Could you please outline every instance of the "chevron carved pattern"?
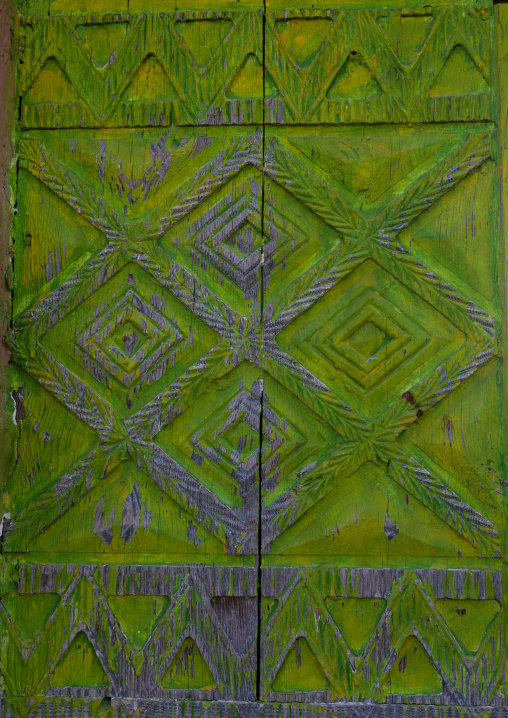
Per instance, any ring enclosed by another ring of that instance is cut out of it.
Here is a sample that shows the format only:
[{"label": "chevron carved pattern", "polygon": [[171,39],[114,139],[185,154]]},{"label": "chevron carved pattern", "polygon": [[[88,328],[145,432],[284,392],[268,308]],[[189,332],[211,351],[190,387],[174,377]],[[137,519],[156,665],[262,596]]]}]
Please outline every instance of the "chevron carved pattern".
[{"label": "chevron carved pattern", "polygon": [[[45,697],[101,699],[105,696],[159,700],[191,697],[195,699],[232,698],[251,700],[255,696],[257,603],[255,569],[234,569],[225,575],[213,568],[117,567],[110,570],[95,566],[82,567],[38,566],[23,565],[20,570],[17,591],[4,597],[1,620],[6,641],[2,655],[2,665],[8,667],[6,674],[8,693],[32,698],[32,708]],[[194,654],[182,660],[202,661],[209,675],[196,675],[196,680],[178,681],[178,673],[171,675],[172,667],[186,641],[193,644]],[[36,632],[19,625],[23,603],[32,602],[42,613],[46,605],[51,605],[47,621]],[[74,675],[67,688],[59,677],[65,669],[68,654],[72,659]],[[94,670],[82,675],[87,663],[86,649],[94,661]],[[81,647],[72,658],[73,646],[81,641]]]},{"label": "chevron carved pattern", "polygon": [[[263,24],[260,12],[209,12],[145,14],[134,15],[123,13],[98,17],[56,17],[45,20],[26,18],[31,30],[27,39],[20,81],[20,95],[24,97],[21,123],[27,127],[75,127],[162,126],[178,124],[250,124],[263,122]],[[219,26],[212,31],[214,46],[207,57],[196,57],[201,40],[197,37],[189,49],[188,25],[199,26],[203,23]],[[119,45],[109,45],[110,54],[100,58],[94,55],[95,46],[91,28],[100,30]],[[250,86],[235,93],[235,79],[246,62],[254,67]]]},{"label": "chevron carved pattern", "polygon": [[0,496],[0,711],[2,718],[444,718],[507,718],[505,582],[504,304],[501,281],[504,123],[501,65],[508,54],[500,44],[498,9],[479,3],[342,3],[297,9],[283,2],[166,3],[84,6],[75,2],[27,0],[19,10],[13,285],[10,343],[15,447]]},{"label": "chevron carved pattern", "polygon": [[[357,10],[322,10],[270,12],[266,15],[265,45],[263,49],[263,19],[260,11],[187,12],[152,14],[119,14],[103,16],[65,16],[46,19],[26,18],[28,31],[20,77],[23,127],[102,127],[147,125],[292,123],[417,122],[469,121],[491,119],[491,81],[489,63],[491,17],[488,8],[452,7],[407,11]],[[457,73],[470,76],[462,92],[458,88]],[[305,50],[296,38],[311,35],[313,39]],[[110,39],[104,51],[102,37]],[[153,84],[148,89],[147,76]]]},{"label": "chevron carved pattern", "polygon": [[[496,572],[430,570],[343,569],[332,573],[324,570],[263,569],[263,596],[267,606],[265,622],[262,631],[261,675],[263,699],[281,699],[272,689],[298,639],[304,639],[322,670],[323,682],[328,683],[328,689],[312,691],[312,698],[316,703],[333,701],[354,702],[359,699],[393,703],[404,701],[422,703],[427,699],[395,695],[404,682],[398,677],[410,668],[418,653],[413,649],[406,655],[405,645],[416,645],[435,675],[440,689],[431,701],[467,705],[473,704],[475,689],[487,706],[495,705],[502,676],[505,640],[500,620],[501,574]],[[454,619],[473,611],[478,609],[479,639],[469,644]],[[308,697],[308,688],[304,687],[306,666],[302,662],[301,686]],[[297,701],[301,698],[296,690],[283,698]]]},{"label": "chevron carved pattern", "polygon": [[[283,11],[268,13],[266,25],[266,66],[278,90],[278,96],[269,99],[268,122],[285,124],[297,123],[414,122],[448,122],[489,119],[491,82],[488,57],[490,41],[489,9],[451,7],[396,10],[333,10]],[[298,30],[301,36],[316,34],[322,42],[317,48],[298,43]],[[471,72],[469,83],[463,86],[461,73]],[[455,79],[455,88],[448,82],[448,77]]]}]

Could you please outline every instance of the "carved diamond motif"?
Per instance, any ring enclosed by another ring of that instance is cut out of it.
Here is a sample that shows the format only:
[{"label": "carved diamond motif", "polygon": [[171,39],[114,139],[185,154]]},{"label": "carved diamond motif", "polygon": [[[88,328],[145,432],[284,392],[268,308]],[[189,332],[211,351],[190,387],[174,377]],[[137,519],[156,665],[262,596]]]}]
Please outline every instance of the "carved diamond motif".
[{"label": "carved diamond motif", "polygon": [[[237,311],[244,315],[251,312],[259,300],[258,296],[261,286],[261,266],[263,266],[263,288],[268,302],[300,275],[307,263],[325,255],[337,240],[336,233],[287,191],[253,167],[247,167],[195,208],[164,235],[160,242],[161,247]],[[264,201],[264,218],[260,208]]]},{"label": "carved diamond motif", "polygon": [[453,353],[464,342],[464,335],[432,307],[424,302],[372,261],[365,262],[278,335],[277,342],[281,348],[286,349],[304,366],[356,409],[371,419],[383,409],[386,402],[384,383],[389,379],[394,391],[400,394]]},{"label": "carved diamond motif", "polygon": [[376,291],[370,288],[362,292],[354,302],[354,309],[350,308],[336,313],[333,322],[327,322],[318,332],[322,342],[321,351],[336,367],[343,370],[366,390],[372,389],[382,381],[403,362],[422,347],[429,338],[425,330],[406,316],[404,320],[393,318],[392,306]]},{"label": "carved diamond motif", "polygon": [[388,335],[372,321],[368,321],[364,323],[349,336],[347,343],[355,350],[366,359],[375,355],[377,351],[388,343],[393,338]]},{"label": "carved diamond motif", "polygon": [[270,406],[265,406],[263,412],[263,436],[262,459],[262,479],[278,478],[286,472],[289,467],[299,469],[309,455],[307,450],[302,451],[309,438],[292,423],[286,419],[280,417]]},{"label": "carved diamond motif", "polygon": [[301,481],[306,474],[317,467],[342,444],[343,439],[339,432],[328,423],[320,420],[311,408],[286,391],[282,385],[270,376],[266,376],[264,383],[262,420],[261,473],[265,508],[269,506]]},{"label": "carved diamond motif", "polygon": [[214,421],[206,426],[203,432],[198,430],[190,439],[194,450],[192,457],[193,461],[201,467],[205,458],[213,462],[231,477],[241,482],[253,482],[256,478],[258,460],[259,430],[260,414],[261,410],[259,385],[254,383],[250,392],[243,389],[233,400],[213,414]]},{"label": "carved diamond motif", "polygon": [[205,388],[202,401],[193,402],[156,436],[156,441],[170,457],[229,506],[239,507],[257,504],[257,483],[259,452],[259,439],[262,390],[258,368],[247,362],[243,362],[230,372],[214,395],[214,403],[207,403],[211,388]]},{"label": "carved diamond motif", "polygon": [[249,168],[201,203],[161,239],[161,246],[203,281],[220,294],[225,285],[245,313],[256,298],[260,285],[261,250],[263,245],[261,212],[262,194],[262,177],[260,171]]},{"label": "carved diamond motif", "polygon": [[99,365],[109,374],[113,375],[127,387],[131,387],[139,380],[146,376],[159,361],[173,351],[184,338],[174,319],[167,319],[145,302],[141,296],[134,291],[128,291],[116,305],[91,326],[76,338],[76,342],[90,358],[93,362],[89,367]]},{"label": "carved diamond motif", "polygon": [[113,352],[113,345],[115,346],[119,354],[123,356],[132,356],[135,351],[139,351],[144,344],[147,338],[143,333],[139,335],[137,330],[134,326],[131,321],[127,321],[112,337],[112,342],[111,349]]},{"label": "carved diamond motif", "polygon": [[84,302],[79,313],[71,312],[63,321],[52,327],[42,340],[49,350],[69,369],[74,372],[88,385],[111,402],[121,414],[129,413],[143,405],[186,370],[215,344],[217,335],[178,300],[155,283],[145,272],[134,266],[128,266],[103,286],[88,300]]}]

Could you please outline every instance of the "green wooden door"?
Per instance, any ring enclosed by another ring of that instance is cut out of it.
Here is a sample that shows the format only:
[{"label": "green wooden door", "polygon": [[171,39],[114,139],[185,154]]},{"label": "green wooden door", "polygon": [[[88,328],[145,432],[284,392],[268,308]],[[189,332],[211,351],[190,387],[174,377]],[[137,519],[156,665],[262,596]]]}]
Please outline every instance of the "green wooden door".
[{"label": "green wooden door", "polygon": [[19,7],[15,163],[10,176],[15,205],[12,311],[12,453],[4,462],[1,609],[2,711],[6,718],[168,718],[199,715],[251,718],[288,715],[366,716],[421,716],[504,715],[508,707],[503,576],[505,557],[505,273],[506,12],[487,3],[367,3],[352,0],[299,10],[281,0],[266,2],[97,2],[31,0]]}]

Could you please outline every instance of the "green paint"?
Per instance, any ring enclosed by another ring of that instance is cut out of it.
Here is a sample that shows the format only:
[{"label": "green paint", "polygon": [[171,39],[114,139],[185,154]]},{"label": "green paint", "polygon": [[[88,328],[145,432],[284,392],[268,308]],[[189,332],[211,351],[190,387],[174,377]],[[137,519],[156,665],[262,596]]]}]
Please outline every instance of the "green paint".
[{"label": "green paint", "polygon": [[30,640],[34,639],[41,630],[60,602],[60,598],[58,594],[50,593],[20,596],[16,594],[7,594],[2,596],[2,605],[6,610],[8,614],[22,638]]},{"label": "green paint", "polygon": [[327,93],[327,97],[331,100],[342,100],[363,99],[381,96],[382,91],[362,57],[357,51],[352,51],[347,61],[343,66],[334,79]]},{"label": "green paint", "polygon": [[199,67],[206,67],[223,42],[226,40],[233,26],[232,21],[225,19],[219,20],[188,20],[177,22],[175,25],[176,32],[179,34],[194,60]]},{"label": "green paint", "polygon": [[314,58],[330,30],[332,24],[329,19],[316,17],[317,18],[296,18],[288,20],[281,20],[277,21],[277,30],[281,39],[300,67],[307,67]]},{"label": "green paint", "polygon": [[245,59],[238,72],[235,76],[225,95],[230,99],[243,99],[252,98],[261,99],[264,95],[264,75],[262,65],[257,57],[251,52]]},{"label": "green paint", "polygon": [[441,599],[436,602],[436,606],[464,650],[473,655],[479,648],[487,629],[501,609],[498,602],[490,600],[479,601],[471,600],[454,601],[449,599]]},{"label": "green paint", "polygon": [[136,649],[141,649],[145,644],[159,622],[163,614],[169,605],[171,599],[161,596],[108,596],[108,603],[117,618],[124,633]]},{"label": "green paint", "polygon": [[362,652],[374,632],[374,630],[380,619],[386,606],[386,601],[382,599],[330,598],[326,602],[327,607],[337,624],[341,633],[352,652],[358,655]]},{"label": "green paint", "polygon": [[453,48],[444,66],[430,90],[431,96],[440,97],[447,97],[459,95],[465,92],[471,95],[481,94],[489,91],[489,87],[487,83],[464,46],[459,44]]},{"label": "green paint", "polygon": [[146,57],[122,96],[123,101],[128,103],[151,102],[159,102],[168,99],[173,99],[177,97],[176,91],[169,79],[162,65],[152,53]]},{"label": "green paint", "polygon": [[[372,420],[390,403],[394,391],[400,396],[409,384],[420,381],[432,366],[445,360],[463,344],[463,335],[453,324],[407,289],[402,282],[389,274],[372,261],[366,261],[279,334],[276,341],[281,349],[287,350],[315,375],[320,376],[338,395],[346,398],[357,411]],[[359,352],[354,346],[357,333],[371,323],[384,338],[375,354],[366,356],[367,346],[363,346]],[[433,331],[427,331],[430,324]]]},{"label": "green paint", "polygon": [[164,688],[181,689],[205,689],[209,690],[213,689],[215,685],[215,681],[209,667],[192,638],[186,638],[179,649],[161,683]]},{"label": "green paint", "polygon": [[56,688],[73,687],[105,687],[109,685],[109,681],[103,667],[100,662],[89,639],[83,632],[78,632],[62,659],[58,664],[50,680],[50,685]]},{"label": "green paint", "polygon": [[377,23],[389,39],[391,45],[398,56],[405,64],[410,64],[422,47],[434,23],[432,12],[427,8],[416,11],[406,10],[391,12],[379,13]]},{"label": "green paint", "polygon": [[47,100],[48,96],[52,98],[52,101],[61,104],[66,104],[75,102],[77,98],[76,94],[68,77],[54,57],[50,57],[43,66],[35,82],[27,93],[25,102],[29,105],[35,105],[44,104]]},{"label": "green paint", "polygon": [[412,695],[416,694],[427,695],[436,695],[442,692],[442,680],[436,670],[419,640],[411,635],[405,642],[401,650],[398,654],[394,665],[389,672],[384,688],[388,693],[398,695]]},{"label": "green paint", "polygon": [[275,612],[279,603],[277,599],[266,598],[262,598],[262,624],[264,628],[270,619]]},{"label": "green paint", "polygon": [[422,557],[428,561],[430,556],[457,558],[459,550],[464,557],[475,557],[475,550],[450,527],[442,525],[442,521],[428,508],[406,491],[380,467],[368,461],[349,476],[341,477],[340,485],[314,505],[313,510],[306,513],[272,544],[273,553],[286,555],[305,556],[308,562],[322,556],[334,557],[334,563],[345,554],[389,560],[398,557]]},{"label": "green paint", "polygon": [[94,63],[98,67],[104,67],[112,55],[129,32],[130,26],[128,22],[100,23],[91,23],[79,24],[76,29],[78,36],[82,39],[83,43],[90,54]]},{"label": "green paint", "polygon": [[166,6],[134,0],[85,6],[82,0],[29,0],[20,6],[13,248],[11,332],[16,461],[3,486],[1,633],[2,699],[13,717],[80,712],[108,718],[126,705],[146,713],[145,698],[198,713],[208,700],[228,718],[232,704],[298,704],[378,704],[435,703],[446,718],[449,700],[474,710],[502,702],[505,688],[505,621],[500,572],[505,564],[505,419],[503,414],[505,306],[500,202],[505,202],[505,12],[487,5],[411,0],[405,8],[346,0],[304,10],[273,0],[247,3],[177,0]]},{"label": "green paint", "polygon": [[324,674],[323,671],[309,645],[306,639],[302,638],[298,638],[293,644],[284,661],[273,683],[273,689],[278,692],[283,693],[291,693],[303,691],[320,691],[325,690],[329,687],[329,683]]}]

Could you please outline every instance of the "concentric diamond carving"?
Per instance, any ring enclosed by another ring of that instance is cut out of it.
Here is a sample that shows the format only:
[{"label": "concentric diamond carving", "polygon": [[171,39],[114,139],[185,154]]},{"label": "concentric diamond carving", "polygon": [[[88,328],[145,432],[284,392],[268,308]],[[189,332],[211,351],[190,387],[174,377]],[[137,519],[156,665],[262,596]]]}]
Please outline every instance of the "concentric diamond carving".
[{"label": "concentric diamond carving", "polygon": [[200,403],[193,403],[170,423],[157,437],[157,443],[182,467],[229,506],[246,507],[257,503],[257,482],[260,438],[261,394],[262,389],[259,372],[252,366],[242,363],[221,381],[221,389],[212,405],[205,411]]},{"label": "concentric diamond carving", "polygon": [[258,465],[259,428],[261,407],[260,398],[261,389],[258,383],[254,382],[250,390],[243,390],[226,406],[211,414],[210,429],[203,432],[199,430],[192,436],[191,441],[194,450],[191,458],[200,467],[206,459],[217,465],[230,476],[242,484],[255,484]]},{"label": "concentric diamond carving", "polygon": [[369,259],[338,284],[308,311],[292,323],[277,336],[277,342],[281,349],[287,350],[309,370],[361,413],[373,419],[390,400],[384,388],[388,379],[395,393],[401,395],[427,371],[458,350],[464,341],[464,334],[429,305],[425,306],[417,297],[392,276]]},{"label": "concentric diamond carving", "polygon": [[101,366],[107,374],[113,375],[126,387],[130,387],[154,370],[161,359],[166,358],[170,362],[176,347],[184,338],[175,321],[168,320],[147,304],[139,294],[129,290],[114,307],[76,338],[76,343],[91,358],[89,363],[84,359],[84,365],[93,375],[97,376],[96,366]]},{"label": "concentric diamond carving", "polygon": [[213,346],[218,336],[199,319],[182,303],[156,285],[150,277],[134,265],[128,265],[81,306],[78,318],[72,313],[44,336],[43,343],[71,370],[77,372],[84,382],[112,403],[121,414],[131,413],[152,398],[157,391],[182,373]]},{"label": "concentric diamond carving", "polygon": [[348,336],[346,340],[347,344],[353,348],[365,361],[376,356],[380,349],[385,347],[395,336],[387,334],[385,329],[381,329],[372,317],[367,318],[363,317],[361,322],[358,327],[353,328],[353,331]]},{"label": "concentric diamond carving", "polygon": [[[186,516],[189,540],[195,542],[195,521],[229,554],[258,552],[259,481],[262,485],[262,546],[266,553],[275,539],[280,550],[287,530],[336,489],[339,475],[350,477],[368,462],[448,524],[482,556],[498,555],[497,508],[485,511],[483,502],[461,502],[461,485],[445,486],[396,441],[406,427],[485,363],[493,354],[493,318],[457,292],[396,243],[396,234],[490,156],[490,135],[483,130],[426,129],[414,157],[405,138],[394,184],[387,176],[378,202],[361,199],[361,186],[387,169],[386,148],[401,139],[399,130],[374,132],[348,189],[325,169],[323,149],[333,143],[332,167],[349,168],[363,135],[355,132],[355,142],[341,142],[341,132],[329,130],[317,153],[312,152],[314,133],[271,131],[264,144],[258,130],[216,130],[212,137],[190,128],[163,133],[153,128],[142,138],[129,136],[135,158],[147,158],[159,182],[131,167],[131,201],[113,178],[121,140],[85,139],[71,164],[73,145],[30,139],[22,144],[21,166],[103,234],[108,245],[88,259],[84,257],[69,280],[40,296],[16,319],[16,361],[101,438],[98,448],[83,455],[72,468],[16,513],[4,546],[25,548],[73,505],[80,502],[125,460],[156,484]],[[118,198],[136,207],[119,212]],[[148,198],[140,202],[144,180]],[[380,145],[367,163],[372,144]]]},{"label": "concentric diamond carving", "polygon": [[329,226],[279,185],[253,167],[248,167],[202,202],[163,236],[158,244],[215,293],[244,314],[251,312],[258,306],[262,275],[264,296],[269,301],[301,273],[307,262],[324,256],[336,240],[335,234]]},{"label": "concentric diamond carving", "polygon": [[250,167],[203,202],[164,236],[160,243],[162,247],[191,271],[197,274],[204,282],[224,296],[231,294],[243,312],[248,311],[256,302],[261,280],[262,228],[262,174],[257,170]]},{"label": "concentric diamond carving", "polygon": [[262,425],[261,466],[261,475],[266,505],[270,505],[321,464],[342,443],[343,438],[337,429],[319,420],[319,416],[303,403],[294,397],[288,397],[282,386],[268,375],[264,381]]},{"label": "concentric diamond carving", "polygon": [[276,703],[299,703],[304,713],[385,714],[409,715],[416,702],[433,718],[457,705],[465,714],[505,710],[505,648],[501,566],[505,564],[503,442],[500,352],[493,326],[502,309],[495,290],[499,232],[494,188],[500,183],[493,128],[492,7],[438,4],[413,8],[203,9],[95,13],[55,11],[57,3],[24,22],[19,70],[19,172],[14,273],[13,360],[20,369],[15,391],[17,468],[3,490],[2,553],[22,570],[4,569],[1,600],[3,701],[7,718],[81,714],[98,718],[213,712],[268,715]]}]

